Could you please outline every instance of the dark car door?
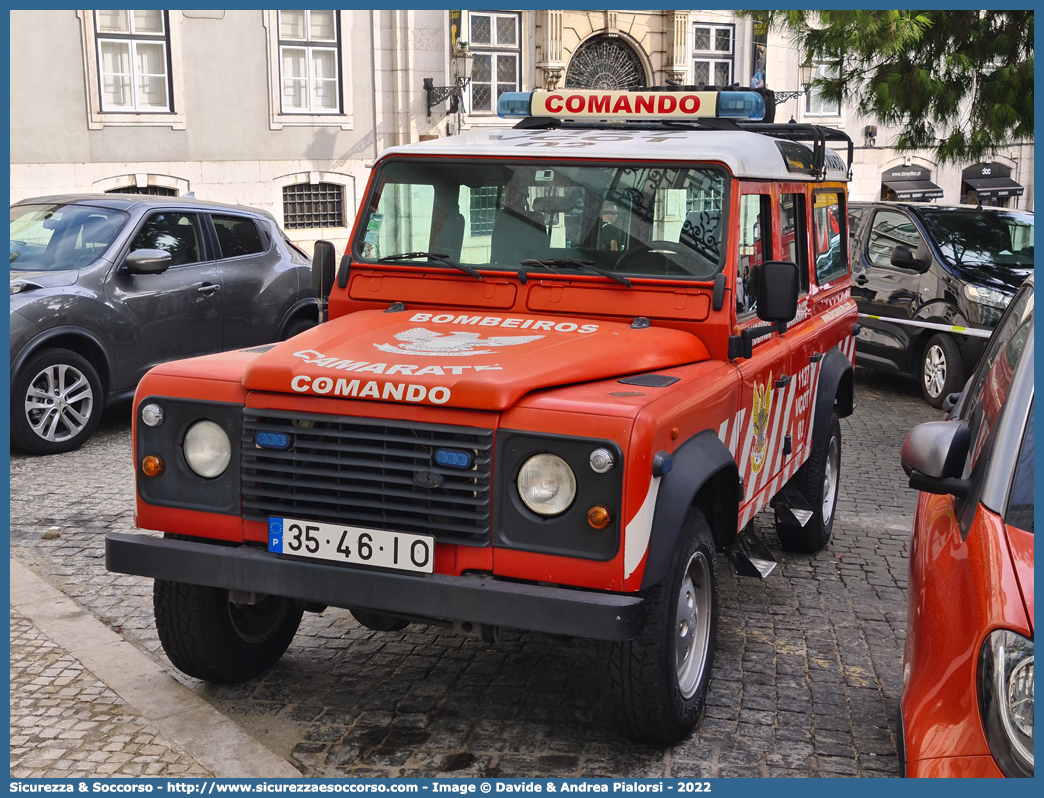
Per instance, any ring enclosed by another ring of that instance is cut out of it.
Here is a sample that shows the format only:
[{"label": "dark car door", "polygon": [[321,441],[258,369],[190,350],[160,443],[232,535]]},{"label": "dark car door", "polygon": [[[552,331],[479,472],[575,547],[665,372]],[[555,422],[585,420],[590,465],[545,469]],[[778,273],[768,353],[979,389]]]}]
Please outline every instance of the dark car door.
[{"label": "dark car door", "polygon": [[161,274],[127,274],[120,263],[111,271],[106,293],[121,317],[115,336],[117,388],[134,385],[152,367],[166,361],[221,351],[223,347],[222,334],[222,290],[220,272],[207,246],[202,219],[198,214],[176,210],[157,210],[145,216],[133,237],[127,253],[142,249],[159,249],[171,253],[171,266]]},{"label": "dark car door", "polygon": [[263,221],[231,213],[211,213],[209,217],[217,244],[224,298],[224,344],[229,351],[275,340],[280,322],[298,297],[301,267],[283,257],[267,224]]},{"label": "dark car door", "polygon": [[[930,250],[910,216],[899,209],[877,209],[873,215],[864,245],[853,259],[853,275],[852,294],[857,303],[860,313],[888,318],[908,320],[913,318],[921,303],[920,291],[923,274],[931,264]],[[916,328],[861,318],[863,328],[858,341],[858,357],[869,365],[904,371],[909,371],[909,343]],[[897,246],[906,247],[923,264],[915,268],[892,264],[893,252]]]}]

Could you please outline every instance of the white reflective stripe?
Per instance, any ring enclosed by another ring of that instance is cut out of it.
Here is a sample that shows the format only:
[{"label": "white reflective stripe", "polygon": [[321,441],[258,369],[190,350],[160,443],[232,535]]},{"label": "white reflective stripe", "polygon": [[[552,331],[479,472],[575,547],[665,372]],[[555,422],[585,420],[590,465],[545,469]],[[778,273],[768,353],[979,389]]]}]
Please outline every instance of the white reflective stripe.
[{"label": "white reflective stripe", "polygon": [[723,421],[719,428],[718,435],[720,441],[724,444],[726,438],[729,420],[727,419]]},{"label": "white reflective stripe", "polygon": [[629,578],[643,558],[648,547],[660,480],[660,477],[652,477],[646,497],[638,511],[627,525],[625,533],[625,544],[624,579]]},{"label": "white reflective stripe", "polygon": [[742,426],[745,415],[745,408],[741,408],[735,418],[735,423],[733,427],[731,438],[729,445],[730,454],[735,458],[739,432]]},{"label": "white reflective stripe", "polygon": [[820,372],[820,367],[823,360],[823,359],[814,364],[810,397],[811,410],[810,410],[805,442],[806,452],[809,445],[810,445],[815,418],[818,389],[818,380]]},{"label": "white reflective stripe", "polygon": [[753,436],[753,424],[749,423],[745,425],[747,431],[745,437],[744,442],[738,462],[739,466],[739,471],[741,475],[746,475],[749,465],[749,458],[750,448]]},{"label": "white reflective stripe", "polygon": [[859,318],[876,320],[892,324],[949,332],[973,337],[988,338],[992,336],[992,330],[987,330],[912,320],[866,314],[858,314]]},{"label": "white reflective stripe", "polygon": [[[792,412],[792,408],[794,396],[797,392],[797,382],[793,377],[791,382],[787,387],[787,402],[782,425],[783,435],[785,436],[789,430]],[[780,466],[783,449],[784,448],[781,444],[778,448],[772,462],[771,473],[776,474]],[[793,440],[792,442],[792,452],[793,450]]]}]

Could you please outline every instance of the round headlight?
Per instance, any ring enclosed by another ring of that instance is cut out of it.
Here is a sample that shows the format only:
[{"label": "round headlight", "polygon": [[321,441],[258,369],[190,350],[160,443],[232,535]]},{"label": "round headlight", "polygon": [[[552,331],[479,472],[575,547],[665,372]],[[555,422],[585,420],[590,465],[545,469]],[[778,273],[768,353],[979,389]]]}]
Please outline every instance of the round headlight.
[{"label": "round headlight", "polygon": [[186,461],[192,470],[200,476],[206,478],[217,477],[225,471],[231,461],[231,444],[227,435],[219,425],[209,419],[195,423],[188,431],[184,440],[184,453]]},{"label": "round headlight", "polygon": [[567,510],[574,500],[576,493],[576,483],[574,474],[568,464],[561,458],[555,455],[544,453],[529,458],[522,467],[517,478],[517,484],[519,495],[527,507],[534,512],[546,516],[559,515]]}]

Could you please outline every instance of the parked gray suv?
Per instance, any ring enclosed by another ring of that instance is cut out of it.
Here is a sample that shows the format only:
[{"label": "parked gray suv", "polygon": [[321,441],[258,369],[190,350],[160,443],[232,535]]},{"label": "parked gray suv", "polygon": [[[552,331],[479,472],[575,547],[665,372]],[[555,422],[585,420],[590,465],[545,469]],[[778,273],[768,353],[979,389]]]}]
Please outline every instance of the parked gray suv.
[{"label": "parked gray suv", "polygon": [[289,241],[269,214],[250,208],[174,198],[119,194],[56,196],[24,200],[11,206],[10,238],[11,304],[11,439],[13,447],[38,455],[74,450],[93,433],[105,404],[132,396],[137,383],[150,368],[165,361],[248,347],[288,338],[318,323],[318,302],[311,287],[310,258]]}]

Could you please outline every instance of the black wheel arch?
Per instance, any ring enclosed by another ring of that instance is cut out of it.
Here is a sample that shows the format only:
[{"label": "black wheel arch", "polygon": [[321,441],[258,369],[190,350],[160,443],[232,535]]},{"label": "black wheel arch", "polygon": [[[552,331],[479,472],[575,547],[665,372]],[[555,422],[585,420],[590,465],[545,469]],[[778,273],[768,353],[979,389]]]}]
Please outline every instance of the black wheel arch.
[{"label": "black wheel arch", "polygon": [[318,300],[314,297],[307,297],[296,302],[285,312],[276,332],[276,340],[282,340],[283,335],[289,326],[297,319],[308,319],[319,323],[319,307]]},{"label": "black wheel arch", "polygon": [[672,469],[660,479],[642,583],[643,590],[661,582],[667,575],[673,554],[684,526],[687,512],[692,505],[701,510],[712,532],[716,547],[723,548],[733,541],[737,531],[740,494],[738,468],[732,454],[712,430],[704,430],[686,441],[672,454]]},{"label": "black wheel arch", "polygon": [[831,414],[835,413],[840,418],[850,416],[854,410],[854,371],[851,363],[837,346],[826,352],[820,371],[815,401],[815,418],[813,423],[812,438],[813,446],[821,444],[829,430]]},{"label": "black wheel arch", "polygon": [[20,350],[11,363],[11,377],[12,383],[26,361],[42,349],[57,348],[70,350],[85,358],[94,368],[102,382],[103,392],[107,397],[114,389],[112,383],[112,372],[110,355],[102,341],[96,334],[81,327],[67,325],[52,328],[42,332],[31,340]]}]

